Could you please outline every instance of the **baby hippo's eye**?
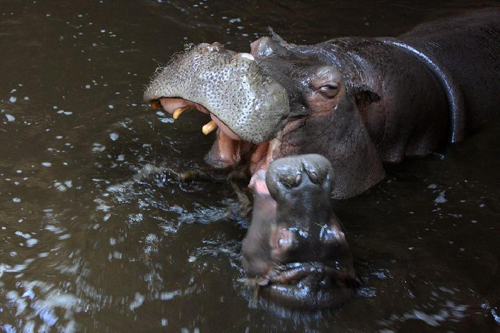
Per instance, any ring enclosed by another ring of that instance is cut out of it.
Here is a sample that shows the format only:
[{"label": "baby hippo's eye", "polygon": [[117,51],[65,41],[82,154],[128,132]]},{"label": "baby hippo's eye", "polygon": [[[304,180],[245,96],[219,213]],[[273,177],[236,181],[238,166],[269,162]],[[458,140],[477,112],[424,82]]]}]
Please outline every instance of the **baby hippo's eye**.
[{"label": "baby hippo's eye", "polygon": [[337,95],[338,91],[338,85],[334,84],[328,84],[321,86],[318,90],[325,98],[329,98],[329,99],[333,98]]}]

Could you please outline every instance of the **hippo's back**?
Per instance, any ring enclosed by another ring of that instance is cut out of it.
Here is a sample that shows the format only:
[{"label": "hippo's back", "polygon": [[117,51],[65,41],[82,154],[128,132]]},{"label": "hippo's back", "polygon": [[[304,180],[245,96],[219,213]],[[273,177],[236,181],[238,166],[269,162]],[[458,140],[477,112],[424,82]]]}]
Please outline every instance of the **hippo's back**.
[{"label": "hippo's back", "polygon": [[437,60],[438,64],[444,68],[463,97],[465,117],[462,136],[467,133],[473,131],[499,113],[500,109],[500,8],[489,8],[469,13],[462,16],[420,25],[408,33],[400,36],[399,40],[419,50]]}]

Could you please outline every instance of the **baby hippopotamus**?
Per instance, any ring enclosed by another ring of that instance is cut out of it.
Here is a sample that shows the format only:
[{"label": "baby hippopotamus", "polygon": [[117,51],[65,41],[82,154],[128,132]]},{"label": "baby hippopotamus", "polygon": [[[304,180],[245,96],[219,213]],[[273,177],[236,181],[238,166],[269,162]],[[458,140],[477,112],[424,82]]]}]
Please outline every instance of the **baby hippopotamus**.
[{"label": "baby hippopotamus", "polygon": [[248,276],[255,279],[257,285],[266,287],[261,290],[272,302],[296,309],[322,309],[340,305],[352,296],[355,288],[359,285],[351,253],[348,246],[344,229],[332,209],[330,196],[334,177],[331,163],[323,156],[312,154],[282,158],[272,162],[267,172],[259,172],[252,186],[255,194],[252,221],[242,245],[243,266]]}]

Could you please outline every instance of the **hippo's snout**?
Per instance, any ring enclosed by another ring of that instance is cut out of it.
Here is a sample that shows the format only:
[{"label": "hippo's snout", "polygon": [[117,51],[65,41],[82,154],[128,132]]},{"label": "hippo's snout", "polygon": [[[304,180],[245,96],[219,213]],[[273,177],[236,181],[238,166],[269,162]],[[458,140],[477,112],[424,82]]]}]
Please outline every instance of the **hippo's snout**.
[{"label": "hippo's snout", "polygon": [[254,182],[255,200],[252,222],[243,243],[243,266],[248,276],[255,279],[262,288],[262,294],[267,296],[271,302],[280,304],[286,307],[316,309],[334,307],[346,301],[353,293],[353,287],[358,284],[352,258],[343,229],[331,208],[330,197],[332,186],[333,172],[330,162],[320,155],[302,155],[275,160],[270,166],[265,179],[261,176]]},{"label": "hippo's snout", "polygon": [[271,140],[284,127],[284,120],[289,116],[289,104],[287,92],[280,84],[264,73],[250,53],[238,53],[226,49],[219,43],[208,44],[202,43],[179,55],[171,61],[169,65],[159,70],[157,74],[147,88],[144,94],[144,100],[157,107],[162,106],[176,118],[187,108],[193,108],[209,114],[213,120],[202,130],[206,134],[218,127],[232,138],[258,144]]}]

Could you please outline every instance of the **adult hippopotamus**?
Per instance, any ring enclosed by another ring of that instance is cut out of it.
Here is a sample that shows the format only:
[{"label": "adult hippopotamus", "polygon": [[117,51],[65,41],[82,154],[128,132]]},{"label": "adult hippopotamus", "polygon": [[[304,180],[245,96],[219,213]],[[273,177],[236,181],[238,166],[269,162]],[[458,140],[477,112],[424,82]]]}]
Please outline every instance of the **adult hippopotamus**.
[{"label": "adult hippopotamus", "polygon": [[[271,37],[262,37],[251,44],[251,53],[237,53],[226,49],[219,43],[198,45],[179,55],[167,66],[159,71],[146,90],[143,98],[155,107],[162,107],[176,118],[188,109],[196,109],[211,116],[211,121],[203,127],[203,132],[208,133],[219,127],[216,140],[205,160],[214,167],[232,168],[237,165],[246,165],[252,177],[250,184],[256,193],[252,222],[243,244],[243,266],[250,277],[259,277],[267,284],[265,289],[283,298],[322,307],[334,298],[331,293],[325,293],[333,284],[317,276],[335,277],[340,285],[349,286],[355,279],[350,259],[340,261],[349,257],[343,233],[328,205],[329,186],[322,186],[327,173],[333,184],[332,197],[346,198],[361,194],[385,177],[383,162],[397,162],[409,155],[424,155],[442,148],[445,144],[458,142],[498,113],[500,102],[500,8],[490,8],[443,20],[424,24],[399,37],[372,38],[352,37],[335,39],[315,45],[301,46],[288,43],[271,31]],[[325,171],[324,163],[310,157],[292,157],[300,154],[321,154],[332,164],[334,172],[309,172],[309,165]],[[322,228],[329,232],[328,241],[323,239]],[[273,160],[278,163],[276,167],[269,166]],[[289,155],[292,159],[278,160]],[[315,289],[317,293],[304,293]]]}]

